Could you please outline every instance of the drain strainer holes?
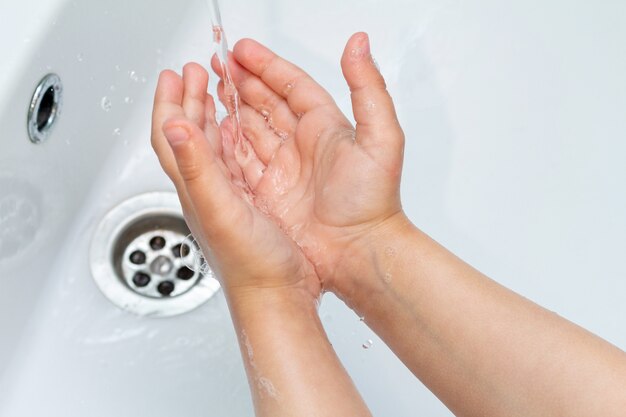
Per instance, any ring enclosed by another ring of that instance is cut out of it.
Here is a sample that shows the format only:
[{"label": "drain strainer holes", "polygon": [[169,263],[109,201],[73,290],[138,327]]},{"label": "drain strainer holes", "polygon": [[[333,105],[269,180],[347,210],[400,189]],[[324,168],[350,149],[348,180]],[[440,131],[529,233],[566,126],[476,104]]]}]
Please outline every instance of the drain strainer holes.
[{"label": "drain strainer holes", "polygon": [[98,286],[107,297],[118,306],[138,314],[146,315],[167,316],[181,313],[193,309],[211,297],[219,288],[219,284],[206,264],[195,241],[189,238],[189,231],[182,217],[177,197],[172,193],[148,193],[126,201],[107,214],[98,228],[92,244],[91,260],[94,277]]},{"label": "drain strainer holes", "polygon": [[[181,256],[180,248],[186,246],[185,224],[179,224],[181,219],[160,216],[156,218],[150,218],[148,224],[143,225],[148,228],[156,222],[167,227],[154,230],[141,231],[142,221],[130,226],[118,242],[126,247],[116,249],[115,254],[123,250],[123,254],[119,261],[118,270],[129,287],[140,294],[156,298],[177,296],[189,290],[202,278],[201,265],[198,259],[194,259],[190,251],[186,250],[186,256]],[[135,238],[126,238],[125,233],[135,234]],[[131,239],[130,243],[126,244],[127,239]],[[178,248],[178,256],[175,255]]]},{"label": "drain strainer holes", "polygon": [[61,109],[63,89],[60,78],[55,74],[48,74],[40,81],[33,94],[29,107],[27,119],[27,128],[30,140],[34,143],[38,144],[44,142],[49,136],[51,130],[57,120]]}]

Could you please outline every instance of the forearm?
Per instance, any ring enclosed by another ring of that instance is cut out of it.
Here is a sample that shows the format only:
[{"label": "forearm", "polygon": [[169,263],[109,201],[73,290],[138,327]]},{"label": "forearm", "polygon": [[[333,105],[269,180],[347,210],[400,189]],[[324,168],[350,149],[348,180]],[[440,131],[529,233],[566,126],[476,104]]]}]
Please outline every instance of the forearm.
[{"label": "forearm", "polygon": [[380,230],[378,235],[352,255],[353,259],[368,260],[354,267],[359,284],[343,291],[349,303],[428,387],[453,411],[461,416],[529,416],[548,415],[587,416],[591,415],[616,416],[626,408],[626,355],[617,348],[492,281],[457,258],[411,225],[405,224],[401,232]]},{"label": "forearm", "polygon": [[257,416],[340,416],[353,417],[371,416],[355,387],[339,361],[326,336],[318,316],[316,302],[307,291],[268,288],[240,293],[226,292],[246,369]]}]

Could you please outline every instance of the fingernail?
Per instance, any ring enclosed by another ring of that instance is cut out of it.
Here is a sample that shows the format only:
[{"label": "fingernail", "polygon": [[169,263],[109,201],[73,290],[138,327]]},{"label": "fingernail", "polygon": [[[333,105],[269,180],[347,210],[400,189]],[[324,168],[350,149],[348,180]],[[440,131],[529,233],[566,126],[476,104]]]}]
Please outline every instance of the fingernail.
[{"label": "fingernail", "polygon": [[169,143],[173,145],[181,143],[189,139],[189,134],[187,130],[182,127],[178,126],[175,126],[164,129],[164,133]]}]

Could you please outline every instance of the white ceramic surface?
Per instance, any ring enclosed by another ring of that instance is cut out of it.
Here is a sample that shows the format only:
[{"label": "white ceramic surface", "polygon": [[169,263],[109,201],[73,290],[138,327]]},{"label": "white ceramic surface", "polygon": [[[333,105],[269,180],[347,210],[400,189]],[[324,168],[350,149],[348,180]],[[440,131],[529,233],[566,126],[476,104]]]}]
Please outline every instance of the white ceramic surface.
[{"label": "white ceramic surface", "polygon": [[[301,2],[222,0],[222,18],[230,41],[246,36],[257,38],[310,72],[331,91],[346,114],[350,112],[347,90],[338,65],[343,44],[354,30],[370,32],[373,51],[395,99],[407,140],[402,191],[405,210],[422,229],[494,279],[626,349],[626,137],[626,3],[622,1],[584,2],[553,1],[367,0]],[[0,0],[0,248],[0,416],[240,416],[252,414],[248,390],[226,305],[221,294],[191,313],[167,319],[140,318],[118,310],[99,292],[90,275],[87,252],[95,227],[104,214],[119,202],[143,192],[172,189],[149,147],[151,97],[160,68],[180,69],[189,59],[208,65],[210,54],[208,10],[202,1],[130,1]],[[334,298],[326,295],[320,313],[333,344],[376,416],[450,416],[450,412],[422,386],[356,316]],[[65,85],[64,110],[49,141],[39,147],[28,142],[25,119],[30,97],[39,79],[49,71],[59,73]],[[100,102],[105,95],[112,102],[110,111],[103,110]],[[361,348],[366,339],[373,339],[373,347]]]}]

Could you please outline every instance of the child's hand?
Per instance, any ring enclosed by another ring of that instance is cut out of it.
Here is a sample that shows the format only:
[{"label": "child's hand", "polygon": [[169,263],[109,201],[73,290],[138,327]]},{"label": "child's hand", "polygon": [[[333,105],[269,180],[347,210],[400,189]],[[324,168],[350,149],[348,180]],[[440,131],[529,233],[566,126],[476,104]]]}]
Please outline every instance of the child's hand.
[{"label": "child's hand", "polygon": [[[234,80],[242,99],[241,112],[244,133],[254,149],[254,155],[243,155],[235,150],[235,157],[253,194],[256,207],[270,216],[302,249],[315,268],[325,288],[341,293],[350,291],[352,270],[350,254],[359,246],[371,244],[376,228],[403,225],[406,219],[401,209],[399,194],[400,175],[403,155],[404,137],[397,120],[393,104],[382,78],[371,56],[367,34],[357,33],[349,40],[341,60],[343,72],[351,91],[354,117],[357,123],[355,129],[338,108],[329,94],[303,71],[253,40],[241,40],[235,46],[229,64]],[[227,102],[222,81],[217,89],[221,100]],[[212,64],[214,70],[220,75],[219,61],[214,57]],[[204,194],[215,192],[206,188]]]},{"label": "child's hand", "polygon": [[171,71],[163,71],[159,79],[154,104],[152,127],[152,144],[162,166],[175,185],[182,204],[186,220],[213,268],[222,279],[222,284],[227,292],[250,289],[282,287],[305,289],[312,297],[319,297],[320,285],[312,266],[294,242],[290,239],[265,215],[256,209],[240,186],[232,184],[238,180],[236,175],[231,174],[231,168],[236,172],[237,168],[227,156],[215,118],[214,99],[207,93],[208,73],[198,64],[187,64],[184,69],[182,77]]},{"label": "child's hand", "polygon": [[[273,417],[299,415],[333,416],[338,415],[372,417],[338,359],[325,334],[316,309],[316,302],[322,288],[313,267],[295,242],[268,215],[255,208],[248,181],[258,189],[253,177],[255,170],[260,182],[263,177],[263,166],[247,139],[234,140],[227,121],[221,135],[215,119],[213,98],[206,93],[208,76],[205,70],[196,64],[187,64],[181,77],[169,70],[161,74],[157,89],[153,114],[152,143],[162,166],[176,186],[188,224],[222,282],[237,335],[253,397],[256,415]],[[293,165],[285,175],[293,175]],[[287,161],[282,156],[275,161]]]}]

